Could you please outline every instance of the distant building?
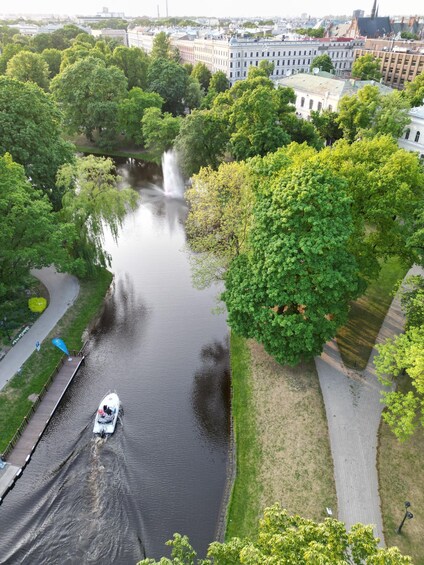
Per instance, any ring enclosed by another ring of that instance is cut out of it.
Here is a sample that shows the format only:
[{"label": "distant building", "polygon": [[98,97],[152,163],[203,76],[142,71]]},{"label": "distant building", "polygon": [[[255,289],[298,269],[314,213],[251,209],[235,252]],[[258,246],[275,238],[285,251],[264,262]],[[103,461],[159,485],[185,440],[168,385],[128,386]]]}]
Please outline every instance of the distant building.
[{"label": "distant building", "polygon": [[99,29],[97,30],[92,28],[91,33],[95,38],[104,38],[113,39],[118,42],[125,46],[128,46],[128,36],[126,30],[116,29],[111,29],[105,28],[107,29]]},{"label": "distant building", "polygon": [[352,17],[353,19],[358,18],[363,18],[365,14],[364,10],[356,9],[358,10],[354,10]]},{"label": "distant building", "polygon": [[384,83],[399,89],[403,88],[405,82],[410,82],[418,75],[424,72],[424,42],[410,41],[402,41],[378,39],[367,39],[362,47],[355,48],[354,59],[366,54],[371,54],[380,59],[380,70]]},{"label": "distant building", "polygon": [[[211,72],[223,71],[232,84],[247,77],[249,67],[258,66],[261,61],[266,60],[274,63],[274,70],[271,78],[276,79],[296,73],[309,73],[312,60],[318,55],[327,54],[331,59],[335,68],[335,74],[346,77],[350,74],[354,58],[354,48],[363,46],[363,40],[340,38],[303,39],[298,40],[251,39],[221,36],[190,39],[178,39],[171,37],[171,44],[179,50],[182,62],[194,64],[198,62],[204,63]],[[133,29],[128,32],[129,45],[140,47],[149,53],[152,48],[154,35],[145,33],[141,30]]]},{"label": "distant building", "polygon": [[409,113],[411,120],[405,131],[403,136],[398,141],[399,146],[410,151],[418,152],[421,159],[424,159],[424,104],[423,106],[412,108]]},{"label": "distant building", "polygon": [[352,79],[345,79],[334,77],[329,73],[322,72],[315,74],[297,74],[280,79],[275,82],[279,85],[292,88],[296,95],[296,114],[304,119],[309,119],[311,111],[318,111],[322,110],[337,111],[340,101],[344,96],[356,94],[362,88],[367,85],[377,86],[382,94],[387,94],[393,91],[393,89],[377,82],[373,81],[360,81]]},{"label": "distant building", "polygon": [[109,8],[103,7],[102,12],[98,12],[96,15],[90,16],[77,16],[77,22],[82,24],[86,24],[95,23],[109,19],[128,19],[123,12],[109,12]]}]

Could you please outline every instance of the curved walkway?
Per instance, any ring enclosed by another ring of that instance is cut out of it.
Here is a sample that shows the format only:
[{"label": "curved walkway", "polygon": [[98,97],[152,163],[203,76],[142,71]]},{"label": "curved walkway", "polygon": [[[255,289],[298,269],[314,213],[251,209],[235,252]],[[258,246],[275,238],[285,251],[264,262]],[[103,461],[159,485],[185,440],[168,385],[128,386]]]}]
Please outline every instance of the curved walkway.
[{"label": "curved walkway", "polygon": [[0,390],[4,387],[9,380],[14,376],[23,364],[35,350],[35,345],[38,340],[41,344],[75,300],[79,293],[79,285],[78,281],[74,276],[57,272],[54,267],[47,267],[41,269],[33,270],[32,274],[40,280],[46,287],[49,293],[49,304],[47,308],[34,324],[30,328],[28,332],[8,351],[6,355],[0,363]]},{"label": "curved walkway", "polygon": [[[383,405],[380,401],[381,396],[380,392],[385,389],[380,383],[375,375],[374,358],[377,353],[374,347],[365,370],[361,371],[350,370],[344,366],[335,340],[327,343],[321,356],[315,359],[317,369],[324,400],[328,423],[338,502],[338,518],[346,524],[347,529],[357,522],[374,525],[374,534],[381,539],[380,545],[384,545],[384,540],[380,504],[378,477],[376,464],[378,437],[378,431]],[[376,341],[377,344],[402,332],[405,319],[401,311],[399,296],[395,296],[384,320]],[[407,275],[424,273],[419,267],[413,267]]]}]

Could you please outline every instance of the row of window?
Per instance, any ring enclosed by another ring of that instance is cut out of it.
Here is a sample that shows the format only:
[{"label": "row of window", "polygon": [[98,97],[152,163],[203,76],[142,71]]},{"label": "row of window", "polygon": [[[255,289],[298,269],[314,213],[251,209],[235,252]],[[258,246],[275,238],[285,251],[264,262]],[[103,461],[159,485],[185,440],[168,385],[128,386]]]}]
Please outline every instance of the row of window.
[{"label": "row of window", "polygon": [[[314,101],[315,100],[311,99],[309,101],[309,109],[312,110],[314,109]],[[300,105],[303,109],[305,105],[305,97],[301,97]],[[322,103],[323,102],[319,101],[317,103],[317,109],[319,112],[322,108]],[[332,105],[328,105],[328,110],[331,111],[332,111]]]},{"label": "row of window", "polygon": [[[420,131],[417,131],[415,137],[415,142],[418,143],[420,138]],[[410,135],[410,129],[408,128],[405,132],[405,139],[408,140]]]}]

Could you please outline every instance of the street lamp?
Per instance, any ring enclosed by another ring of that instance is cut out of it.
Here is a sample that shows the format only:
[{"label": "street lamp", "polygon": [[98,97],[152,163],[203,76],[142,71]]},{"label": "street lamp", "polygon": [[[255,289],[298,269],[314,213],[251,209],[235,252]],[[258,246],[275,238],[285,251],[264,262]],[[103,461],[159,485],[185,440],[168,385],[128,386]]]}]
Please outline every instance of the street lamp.
[{"label": "street lamp", "polygon": [[0,320],[0,324],[4,329],[9,340],[10,341],[11,341],[11,337],[7,328],[7,324],[6,326],[7,321],[7,317],[5,316],[4,315],[3,320]]},{"label": "street lamp", "polygon": [[412,504],[408,501],[407,501],[404,503],[405,507],[405,514],[402,520],[402,521],[396,531],[396,533],[400,534],[401,532],[401,530],[404,524],[406,519],[411,519],[413,518],[413,514],[408,510],[411,505]]}]

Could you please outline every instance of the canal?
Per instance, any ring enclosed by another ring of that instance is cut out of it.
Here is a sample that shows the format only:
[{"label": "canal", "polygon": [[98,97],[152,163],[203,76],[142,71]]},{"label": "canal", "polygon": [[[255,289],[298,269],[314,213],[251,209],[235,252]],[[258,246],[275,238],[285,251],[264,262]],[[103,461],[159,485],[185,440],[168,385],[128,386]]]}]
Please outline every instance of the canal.
[{"label": "canal", "polygon": [[[0,562],[10,564],[79,564],[83,563],[134,564],[141,558],[170,555],[164,544],[176,532],[188,535],[199,556],[204,556],[208,545],[214,538],[224,490],[229,434],[230,395],[228,337],[225,313],[213,313],[220,290],[217,286],[202,291],[193,287],[184,227],[187,210],[183,200],[164,198],[157,169],[129,160],[118,165],[118,171],[127,182],[140,192],[140,206],[128,214],[117,242],[107,235],[105,245],[111,256],[114,282],[99,323],[89,337],[87,362],[72,384],[22,476],[0,506]],[[95,411],[102,396],[115,389],[123,404],[123,412],[115,434],[105,440],[93,437],[92,430]]]}]

